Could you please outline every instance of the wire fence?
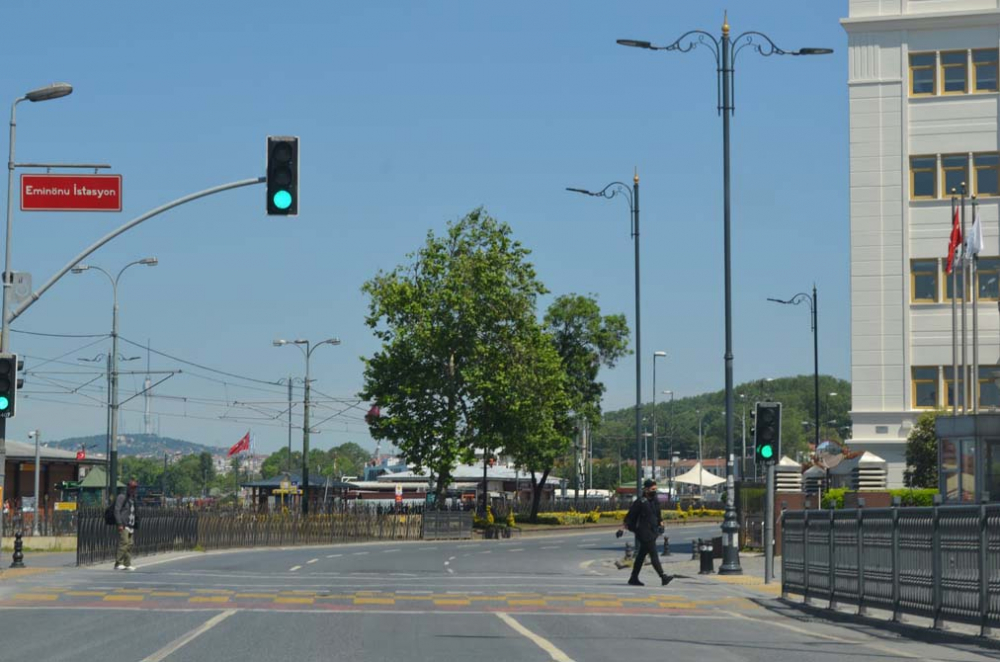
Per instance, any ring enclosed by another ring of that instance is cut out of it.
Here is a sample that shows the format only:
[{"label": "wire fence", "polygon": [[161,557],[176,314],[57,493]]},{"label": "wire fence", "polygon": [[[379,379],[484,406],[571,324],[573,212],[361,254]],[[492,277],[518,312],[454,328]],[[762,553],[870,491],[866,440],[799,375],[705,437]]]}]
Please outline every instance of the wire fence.
[{"label": "wire fence", "polygon": [[979,625],[984,635],[1000,623],[1000,504],[933,506],[935,507],[785,511],[782,526],[782,592],[803,595],[806,601],[825,599],[831,609],[840,604],[856,605],[861,615],[870,607],[891,611],[893,621],[907,615],[929,617],[937,629],[946,621]]},{"label": "wire fence", "polygon": [[[139,508],[133,553],[138,556],[175,551],[344,543],[389,540],[417,540],[422,538],[424,516],[422,509],[403,506],[385,509],[349,504],[326,512],[306,515],[295,512],[260,512],[249,510],[195,510],[183,508]],[[118,539],[116,527],[105,523],[103,508],[89,508],[79,511],[77,519],[77,565],[88,565],[114,560]]]}]

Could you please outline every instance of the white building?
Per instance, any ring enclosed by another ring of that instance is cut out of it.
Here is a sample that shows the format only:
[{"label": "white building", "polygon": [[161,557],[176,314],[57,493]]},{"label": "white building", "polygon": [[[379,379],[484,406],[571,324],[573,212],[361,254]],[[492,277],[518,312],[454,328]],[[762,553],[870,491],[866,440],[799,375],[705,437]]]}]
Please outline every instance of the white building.
[{"label": "white building", "polygon": [[950,226],[950,189],[968,181],[969,193],[978,195],[986,238],[979,276],[980,374],[975,389],[983,407],[1000,406],[1000,398],[992,379],[1000,359],[998,311],[998,205],[1000,190],[1000,145],[998,141],[998,47],[1000,43],[1000,2],[996,0],[849,0],[849,17],[841,21],[849,37],[850,181],[852,330],[853,448],[869,450],[888,461],[888,487],[901,486],[906,438],[921,410],[951,405],[951,279],[944,276]]}]

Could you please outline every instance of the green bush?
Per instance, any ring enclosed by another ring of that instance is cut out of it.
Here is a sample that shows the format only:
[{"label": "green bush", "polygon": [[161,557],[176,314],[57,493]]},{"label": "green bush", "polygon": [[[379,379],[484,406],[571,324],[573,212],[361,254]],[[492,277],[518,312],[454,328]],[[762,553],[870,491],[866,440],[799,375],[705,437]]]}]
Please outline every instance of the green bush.
[{"label": "green bush", "polygon": [[844,488],[837,488],[828,490],[823,494],[822,501],[822,507],[826,509],[833,507],[833,508],[840,509],[844,508],[844,495],[851,490]]},{"label": "green bush", "polygon": [[937,489],[898,489],[890,490],[890,494],[894,497],[900,497],[902,506],[919,507],[928,507],[933,506],[933,497],[939,493]]}]

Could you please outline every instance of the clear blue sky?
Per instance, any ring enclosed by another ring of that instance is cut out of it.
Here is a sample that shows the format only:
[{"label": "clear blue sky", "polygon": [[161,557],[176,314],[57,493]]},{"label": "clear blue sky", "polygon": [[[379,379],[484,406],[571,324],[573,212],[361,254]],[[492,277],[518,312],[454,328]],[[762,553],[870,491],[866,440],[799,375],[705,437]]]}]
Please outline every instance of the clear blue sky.
[{"label": "clear blue sky", "polygon": [[[692,2],[528,2],[244,3],[173,2],[7,3],[3,104],[49,81],[70,81],[76,90],[68,99],[19,106],[17,161],[108,162],[125,178],[122,214],[16,213],[13,267],[42,281],[98,236],[153,207],[201,188],[263,174],[266,134],[301,135],[301,204],[298,218],[266,218],[262,186],[226,193],[170,212],[112,242],[87,261],[110,269],[151,254],[161,260],[157,268],[135,267],[121,279],[121,335],[168,354],[221,370],[271,381],[304,368],[296,349],[271,347],[273,337],[342,338],[343,346],[321,348],[312,359],[316,388],[332,398],[352,398],[362,385],[360,359],[377,347],[364,322],[363,282],[419,246],[427,233],[481,205],[513,227],[552,293],[596,293],[605,312],[624,312],[633,324],[633,256],[626,205],[564,193],[565,186],[597,188],[638,171],[641,176],[644,396],[651,399],[651,352],[665,349],[671,357],[658,365],[658,389],[689,395],[723,387],[722,150],[714,62],[709,52],[655,53],[616,46],[616,37],[668,42],[693,27],[719,32],[726,3],[715,0]],[[729,3],[733,33],[760,29],[789,51],[802,46],[833,46],[833,56],[764,58],[745,50],[736,66],[736,114],[732,126],[736,381],[812,372],[808,309],[769,305],[765,297],[788,297],[817,283],[820,290],[821,371],[849,378],[849,253],[846,37],[839,24],[847,3],[759,0]],[[237,441],[249,424],[219,420],[228,401],[281,401],[281,387],[252,392],[225,378],[154,355],[152,369],[186,369],[156,391],[213,403],[155,399],[162,434],[225,446]],[[13,326],[48,333],[101,334],[110,330],[111,294],[107,281],[94,272],[65,278]],[[48,439],[104,432],[106,415],[92,398],[52,393],[23,398],[9,432],[17,440],[37,426]],[[107,341],[80,350],[89,340],[13,336],[16,352],[71,362],[107,351]],[[332,418],[313,442],[322,448],[348,441],[370,444],[360,410]],[[608,387],[605,409],[634,402],[634,361],[601,374]],[[287,440],[284,429],[253,424],[260,449],[272,451]],[[123,432],[141,431],[139,398],[127,404]],[[79,368],[28,358],[28,369],[73,371]],[[136,392],[142,377],[122,376],[123,396]],[[63,390],[31,377],[28,392]],[[315,414],[322,420],[341,408],[328,399]],[[92,377],[48,375],[77,385]],[[101,380],[80,392],[101,398]],[[229,415],[252,415],[238,406]]]}]

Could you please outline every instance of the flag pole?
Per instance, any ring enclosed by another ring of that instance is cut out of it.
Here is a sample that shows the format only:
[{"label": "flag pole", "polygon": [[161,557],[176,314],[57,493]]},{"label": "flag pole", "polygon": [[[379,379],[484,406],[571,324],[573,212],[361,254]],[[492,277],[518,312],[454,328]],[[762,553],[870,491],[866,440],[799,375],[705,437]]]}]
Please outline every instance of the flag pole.
[{"label": "flag pole", "polygon": [[[958,415],[959,386],[958,355],[958,342],[957,303],[958,284],[957,273],[952,255],[950,262],[950,274],[952,281],[951,309],[952,313],[952,365],[953,369],[952,376],[952,401],[953,417]],[[952,189],[951,203],[952,211],[950,221],[952,235],[954,234],[956,207],[955,189]]]},{"label": "flag pole", "polygon": [[[979,414],[979,373],[978,336],[978,286],[977,277],[978,267],[978,254],[981,249],[978,239],[981,228],[981,221],[978,216],[977,200],[974,194],[972,200],[974,234],[975,246],[969,251],[972,294],[972,357],[973,363],[972,372],[973,414]],[[967,244],[973,243],[967,240]]]},{"label": "flag pole", "polygon": [[961,286],[961,357],[962,411],[963,415],[968,414],[969,410],[968,401],[969,396],[968,375],[968,349],[967,326],[967,292],[969,284],[967,263],[965,249],[967,235],[966,228],[966,182],[961,182],[961,229],[962,239],[960,245],[962,253],[959,265],[962,271]]}]

